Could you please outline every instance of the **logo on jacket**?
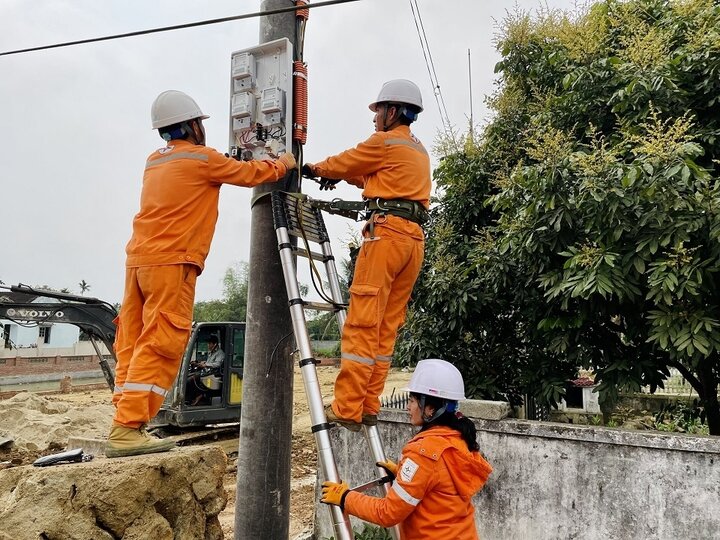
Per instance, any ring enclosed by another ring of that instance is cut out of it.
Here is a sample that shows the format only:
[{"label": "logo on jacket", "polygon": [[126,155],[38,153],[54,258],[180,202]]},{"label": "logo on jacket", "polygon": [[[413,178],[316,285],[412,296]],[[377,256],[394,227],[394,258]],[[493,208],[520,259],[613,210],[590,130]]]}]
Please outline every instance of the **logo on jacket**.
[{"label": "logo on jacket", "polygon": [[408,458],[402,462],[402,466],[400,472],[400,477],[403,481],[408,482],[412,481],[413,478],[420,466],[412,460]]},{"label": "logo on jacket", "polygon": [[161,154],[165,154],[172,151],[174,149],[174,145],[168,145],[168,146],[161,148],[157,151]]}]

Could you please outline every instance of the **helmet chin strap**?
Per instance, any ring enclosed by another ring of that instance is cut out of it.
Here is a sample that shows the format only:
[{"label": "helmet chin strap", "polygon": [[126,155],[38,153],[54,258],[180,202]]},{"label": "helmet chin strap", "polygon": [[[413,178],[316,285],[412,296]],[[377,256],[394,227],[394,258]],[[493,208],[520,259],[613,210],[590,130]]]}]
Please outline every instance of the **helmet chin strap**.
[{"label": "helmet chin strap", "polygon": [[193,130],[193,135],[196,140],[197,145],[205,146],[206,139],[206,135],[204,127],[200,119],[194,119],[195,123],[198,127],[199,130],[201,134],[201,138],[199,139],[198,139],[194,129]]},{"label": "helmet chin strap", "polygon": [[387,119],[388,111],[390,107],[390,105],[391,104],[387,103],[383,105],[383,109],[384,111],[382,117],[381,131],[386,132],[396,123],[397,123],[397,119],[391,125],[387,125]]},{"label": "helmet chin strap", "polygon": [[422,395],[420,399],[419,404],[420,409],[422,418],[424,423],[430,423],[440,417],[448,408],[448,402],[446,401],[443,406],[438,409],[431,415],[426,415],[424,411],[425,409],[425,395]]}]

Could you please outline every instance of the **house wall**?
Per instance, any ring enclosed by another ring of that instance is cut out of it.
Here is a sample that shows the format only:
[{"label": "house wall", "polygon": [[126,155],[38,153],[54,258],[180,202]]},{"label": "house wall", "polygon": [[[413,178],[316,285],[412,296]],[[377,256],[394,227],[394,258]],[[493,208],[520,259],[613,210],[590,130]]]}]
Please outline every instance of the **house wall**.
[{"label": "house wall", "polygon": [[80,331],[78,327],[70,324],[54,323],[50,325],[50,339],[49,343],[45,343],[43,338],[39,337],[40,326],[25,327],[9,321],[0,321],[0,325],[11,324],[11,338],[15,346],[20,350],[25,348],[36,347],[43,349],[58,347],[69,347],[78,341]]},{"label": "house wall", "polygon": [[[494,468],[486,487],[473,499],[478,533],[483,540],[546,540],[567,539],[600,540],[703,539],[720,538],[720,438],[690,436],[506,419],[498,421],[475,420],[481,451]],[[364,483],[376,475],[363,435],[336,428],[330,432],[340,475],[352,486]],[[395,460],[414,432],[405,412],[383,409],[379,427],[387,456]],[[320,505],[316,513],[316,537],[323,540],[333,535],[330,512]],[[361,527],[361,522],[353,519],[354,524]]]},{"label": "house wall", "polygon": [[[0,329],[4,329],[6,325],[10,324],[10,338],[15,347],[19,349],[33,347],[45,348],[52,347],[70,347],[79,340],[80,331],[78,327],[71,324],[55,323],[50,324],[51,329],[49,342],[45,343],[43,338],[39,338],[40,327],[36,325],[28,326],[24,326],[10,320],[0,319]],[[60,303],[57,299],[42,297],[38,297],[32,303]],[[0,349],[4,345],[0,343]]]}]

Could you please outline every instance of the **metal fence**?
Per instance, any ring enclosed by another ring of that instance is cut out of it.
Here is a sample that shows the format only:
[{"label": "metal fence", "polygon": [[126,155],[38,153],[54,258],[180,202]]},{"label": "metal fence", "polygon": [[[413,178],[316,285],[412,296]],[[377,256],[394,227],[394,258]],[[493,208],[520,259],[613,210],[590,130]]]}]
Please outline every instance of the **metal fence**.
[{"label": "metal fence", "polygon": [[382,396],[380,399],[381,403],[381,407],[386,408],[406,410],[409,401],[410,393],[408,392],[400,392],[396,393],[394,392],[389,396]]},{"label": "metal fence", "polygon": [[[678,370],[674,368],[670,368],[670,376],[664,382],[664,388],[658,387],[654,393],[657,394],[669,395],[692,396],[696,397],[697,394],[690,384],[689,384]],[[650,387],[642,387],[642,393],[650,393]]]}]

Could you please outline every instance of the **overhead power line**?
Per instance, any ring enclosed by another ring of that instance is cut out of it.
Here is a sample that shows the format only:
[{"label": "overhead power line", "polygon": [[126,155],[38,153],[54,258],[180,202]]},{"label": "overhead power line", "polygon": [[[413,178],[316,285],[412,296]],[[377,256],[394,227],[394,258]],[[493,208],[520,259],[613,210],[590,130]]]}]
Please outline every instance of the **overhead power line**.
[{"label": "overhead power line", "polygon": [[430,79],[441,120],[445,133],[457,146],[446,106],[443,98],[427,38],[418,5],[416,0],[410,0],[410,5],[413,15],[418,36]]},{"label": "overhead power line", "polygon": [[258,17],[285,13],[305,9],[322,7],[359,1],[360,0],[328,0],[320,2],[316,2],[308,4],[290,6],[285,8],[256,12],[177,25],[144,30],[106,36],[73,41],[2,52],[0,52],[0,56],[5,56],[84,44],[112,40],[149,34],[216,24]]}]

